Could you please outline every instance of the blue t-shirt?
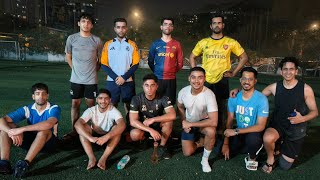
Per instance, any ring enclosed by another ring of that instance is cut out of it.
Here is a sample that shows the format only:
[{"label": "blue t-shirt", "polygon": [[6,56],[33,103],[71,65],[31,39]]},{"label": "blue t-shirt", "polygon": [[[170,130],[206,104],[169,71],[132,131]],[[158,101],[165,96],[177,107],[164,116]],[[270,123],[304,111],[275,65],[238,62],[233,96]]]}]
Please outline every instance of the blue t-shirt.
[{"label": "blue t-shirt", "polygon": [[269,112],[269,108],[268,101],[265,95],[264,95],[260,92],[256,90],[255,90],[252,96],[249,100],[243,100],[242,95],[242,91],[238,93],[236,97],[234,98],[229,98],[228,103],[228,112],[233,113],[235,113],[238,128],[244,128],[256,125],[258,117],[268,117]]},{"label": "blue t-shirt", "polygon": [[27,123],[30,125],[36,124],[40,122],[45,121],[52,117],[55,117],[59,122],[61,111],[60,107],[58,105],[50,104],[48,101],[46,109],[40,113],[37,110],[35,107],[35,103],[20,108],[15,111],[12,112],[7,115],[8,116],[12,119],[14,123],[17,123],[25,119],[27,119]]}]

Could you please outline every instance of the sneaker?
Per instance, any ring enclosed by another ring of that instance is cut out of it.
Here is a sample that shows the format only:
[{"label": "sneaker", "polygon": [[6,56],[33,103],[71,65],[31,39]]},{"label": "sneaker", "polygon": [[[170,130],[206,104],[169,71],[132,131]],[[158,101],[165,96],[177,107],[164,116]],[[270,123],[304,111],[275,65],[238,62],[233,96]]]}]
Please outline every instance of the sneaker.
[{"label": "sneaker", "polygon": [[171,158],[171,154],[168,150],[166,146],[162,146],[160,145],[158,149],[160,159],[161,158],[166,159],[170,159]]},{"label": "sneaker", "polygon": [[203,157],[201,163],[202,167],[202,171],[206,173],[208,173],[212,171],[212,170],[209,163],[207,157],[205,160]]},{"label": "sneaker", "polygon": [[14,174],[13,174],[15,178],[22,178],[26,173],[29,167],[29,162],[28,164],[27,160],[19,160],[15,165],[14,170]]},{"label": "sneaker", "polygon": [[10,162],[6,160],[0,160],[0,174],[6,175],[7,174],[12,174],[12,170]]},{"label": "sneaker", "polygon": [[252,160],[248,157],[245,157],[244,161],[245,159],[246,169],[253,171],[256,171],[258,166],[258,162],[254,160]]}]

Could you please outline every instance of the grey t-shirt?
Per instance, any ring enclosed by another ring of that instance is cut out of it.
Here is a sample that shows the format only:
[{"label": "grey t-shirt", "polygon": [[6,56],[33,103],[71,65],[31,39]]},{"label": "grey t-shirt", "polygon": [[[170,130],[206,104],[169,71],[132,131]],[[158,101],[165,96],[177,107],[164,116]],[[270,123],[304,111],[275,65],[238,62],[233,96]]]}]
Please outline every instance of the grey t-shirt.
[{"label": "grey t-shirt", "polygon": [[80,84],[84,84],[89,85],[98,83],[97,71],[96,70],[97,66],[96,66],[101,54],[102,48],[102,43],[100,38],[94,35],[88,37],[84,37],[80,36],[80,33],[76,33],[69,36],[66,43],[65,50],[66,53],[72,54],[72,71],[71,75],[70,82]]}]

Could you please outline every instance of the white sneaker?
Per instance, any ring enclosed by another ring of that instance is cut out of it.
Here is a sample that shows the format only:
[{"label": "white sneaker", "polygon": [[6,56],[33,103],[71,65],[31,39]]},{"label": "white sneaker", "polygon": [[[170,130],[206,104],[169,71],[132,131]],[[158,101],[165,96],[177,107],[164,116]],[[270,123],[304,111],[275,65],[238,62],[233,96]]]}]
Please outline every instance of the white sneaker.
[{"label": "white sneaker", "polygon": [[208,161],[209,160],[204,160],[202,159],[201,163],[203,172],[207,172],[206,173],[213,171],[212,170]]},{"label": "white sneaker", "polygon": [[256,171],[258,166],[258,162],[254,160],[249,160],[249,157],[245,157],[244,161],[245,159],[246,169],[254,171]]}]

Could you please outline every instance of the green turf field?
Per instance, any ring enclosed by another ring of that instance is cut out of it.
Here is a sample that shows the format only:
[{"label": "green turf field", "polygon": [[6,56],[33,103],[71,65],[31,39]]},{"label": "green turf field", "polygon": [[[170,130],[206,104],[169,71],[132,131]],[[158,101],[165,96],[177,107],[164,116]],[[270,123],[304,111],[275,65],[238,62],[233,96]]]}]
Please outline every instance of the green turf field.
[{"label": "green turf field", "polygon": [[[90,171],[86,171],[87,158],[81,147],[73,144],[66,144],[59,148],[57,152],[51,155],[39,153],[29,171],[27,179],[75,179],[79,180],[84,179],[187,179],[235,179],[239,180],[252,179],[317,179],[320,174],[320,141],[319,137],[320,133],[320,119],[319,117],[311,122],[305,144],[302,153],[292,169],[286,172],[278,169],[274,170],[271,175],[267,175],[259,170],[254,172],[246,170],[244,164],[244,159],[245,155],[239,155],[227,162],[222,159],[211,154],[211,160],[213,171],[207,174],[202,172],[200,163],[202,154],[201,152],[187,158],[182,155],[179,144],[175,145],[173,158],[169,160],[163,160],[156,164],[152,164],[150,160],[152,149],[149,149],[143,152],[134,152],[123,143],[121,145],[110,158],[107,162],[107,170],[94,169]],[[69,87],[70,69],[66,63],[27,62],[9,61],[0,61],[0,117],[11,111],[23,105],[32,103],[30,86],[37,82],[45,82],[49,87],[50,101],[54,102],[61,106],[62,110],[59,133],[60,137],[71,129],[70,114],[70,109],[71,101],[69,97]],[[262,90],[268,84],[282,78],[278,76],[270,76],[260,75],[258,78],[257,90]],[[320,107],[319,90],[320,87],[319,78],[305,78],[303,79],[312,86],[317,96],[317,102],[318,108]],[[185,70],[178,73],[177,81],[179,90],[188,84],[187,77],[189,72]],[[116,164],[121,157],[126,154],[130,154],[131,159],[128,165],[122,170],[116,170]],[[19,148],[13,147],[11,155],[12,165],[19,159],[24,158],[25,152]],[[141,91],[141,77],[151,71],[147,69],[139,69],[136,74],[137,93]],[[100,87],[104,87],[104,76],[101,70],[98,78]],[[229,81],[232,88],[240,86],[237,78],[234,78]],[[180,134],[180,124],[178,119],[175,123],[174,134]],[[103,150],[102,148],[97,148],[96,154],[100,156]],[[0,179],[10,179],[13,177],[0,175]],[[269,97],[271,109],[274,101]],[[81,113],[85,109],[83,105]],[[262,158],[261,162],[266,159]]]}]

